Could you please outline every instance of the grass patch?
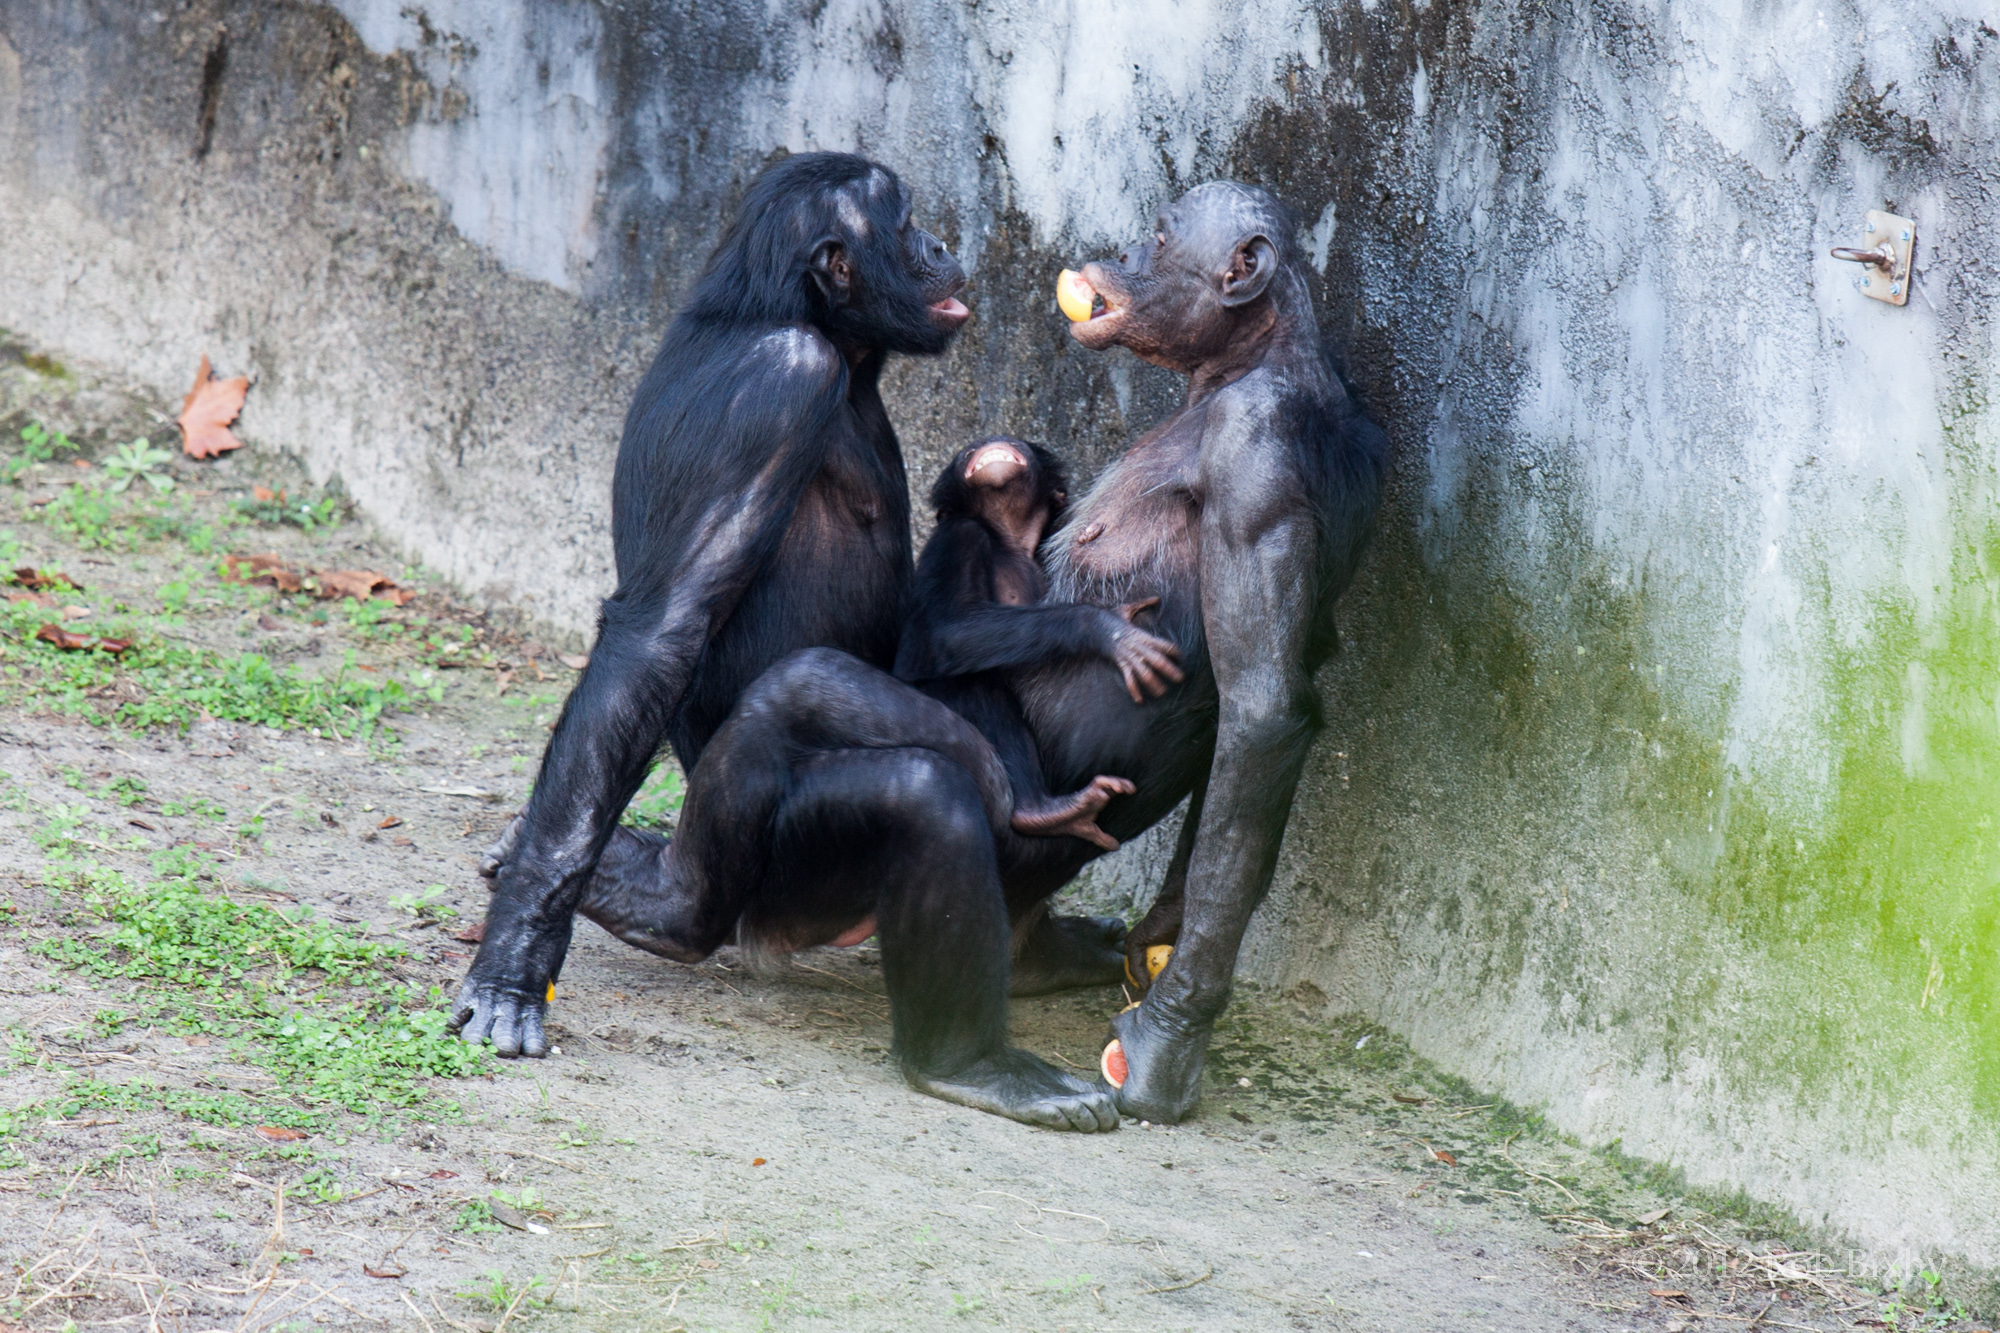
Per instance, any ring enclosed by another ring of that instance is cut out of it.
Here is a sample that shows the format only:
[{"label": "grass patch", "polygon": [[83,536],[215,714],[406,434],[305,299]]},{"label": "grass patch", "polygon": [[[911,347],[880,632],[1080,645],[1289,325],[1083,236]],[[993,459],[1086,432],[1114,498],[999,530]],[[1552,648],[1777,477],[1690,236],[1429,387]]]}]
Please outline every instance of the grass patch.
[{"label": "grass patch", "polygon": [[[228,897],[216,881],[210,857],[184,846],[154,854],[154,877],[136,884],[119,871],[89,866],[73,872],[79,893],[60,934],[34,939],[30,951],[100,979],[120,978],[144,984],[142,997],[130,1019],[226,1043],[232,1056],[271,1073],[295,1106],[306,1112],[334,1107],[376,1118],[395,1111],[452,1114],[457,1106],[441,1101],[431,1081],[486,1072],[487,1055],[447,1034],[443,991],[406,982],[396,969],[408,951],[393,943],[368,940],[363,931],[316,919],[308,908],[288,910]],[[250,1112],[211,1094],[172,1094],[207,1098],[196,1118],[209,1123],[236,1123]],[[166,1089],[137,1093],[160,1105]],[[108,1088],[127,1085],[98,1085],[92,1096],[109,1097]]]},{"label": "grass patch", "polygon": [[441,685],[413,688],[393,677],[374,679],[360,673],[351,650],[333,676],[309,676],[292,666],[277,666],[259,652],[227,653],[174,641],[113,620],[111,630],[132,633],[131,646],[117,655],[100,649],[62,650],[35,637],[39,627],[60,616],[47,607],[25,601],[8,603],[0,614],[0,680],[16,699],[39,701],[46,709],[100,726],[114,722],[136,728],[167,726],[183,730],[203,716],[280,728],[319,727],[339,738],[372,737],[384,713],[411,705],[418,697],[440,699]]}]

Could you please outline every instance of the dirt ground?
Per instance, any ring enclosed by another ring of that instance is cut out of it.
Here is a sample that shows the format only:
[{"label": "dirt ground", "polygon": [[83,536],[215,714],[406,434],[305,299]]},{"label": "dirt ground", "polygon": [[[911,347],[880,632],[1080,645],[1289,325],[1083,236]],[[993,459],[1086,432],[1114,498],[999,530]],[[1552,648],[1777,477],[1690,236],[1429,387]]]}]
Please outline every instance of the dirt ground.
[{"label": "dirt ground", "polygon": [[[159,405],[0,341],[0,458],[33,423],[65,431],[94,469],[53,456],[0,489],[0,539],[9,567],[72,577],[39,593],[17,577],[0,655],[0,1133],[0,1330],[394,1328],[651,1330],[1611,1330],[1948,1326],[1911,1293],[1872,1297],[1747,1213],[1680,1196],[1662,1174],[1564,1142],[1532,1116],[1442,1075],[1361,1019],[1328,1015],[1316,993],[1244,993],[1216,1040],[1205,1102],[1191,1123],[1084,1137],[1038,1131],[911,1094],[888,1061],[888,1019],[874,949],[814,950],[755,970],[728,950],[696,968],[667,964],[581,925],[553,1012],[551,1057],[424,1079],[409,1105],[346,1106],[290,1074],[265,1028],[186,1017],[282,982],[249,943],[241,978],[145,975],[146,936],[115,935],[116,912],[143,917],[147,888],[106,909],[107,883],[153,884],[164,855],[198,856],[200,893],[288,929],[305,918],[396,952],[379,965],[412,1013],[435,1012],[453,991],[474,947],[456,938],[485,906],[473,859],[526,793],[547,727],[573,675],[560,652],[468,609],[329,504],[295,523],[301,479],[276,458],[160,463],[174,490],[133,485],[94,526],[66,491],[101,487],[112,446],[142,432],[172,448]],[[251,705],[142,668],[169,642],[223,674],[248,653],[297,677],[403,682],[372,734],[354,697],[260,721]],[[1016,1003],[1016,1040],[1050,1058],[1089,1069],[1120,995],[1114,990]],[[285,568],[378,571],[418,595],[406,604],[348,602],[227,579],[227,552],[276,554]],[[60,649],[33,637],[44,611],[68,631],[135,642],[120,654]],[[59,947],[80,938],[131,971],[107,976]],[[182,690],[194,715],[145,726],[138,710],[170,711]],[[106,664],[94,684],[61,677],[84,655]]]}]

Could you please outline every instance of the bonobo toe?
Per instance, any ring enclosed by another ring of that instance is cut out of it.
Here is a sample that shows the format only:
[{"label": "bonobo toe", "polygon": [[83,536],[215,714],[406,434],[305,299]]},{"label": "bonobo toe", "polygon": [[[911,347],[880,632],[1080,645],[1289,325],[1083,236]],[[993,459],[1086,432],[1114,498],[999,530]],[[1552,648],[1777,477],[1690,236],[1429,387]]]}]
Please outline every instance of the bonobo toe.
[{"label": "bonobo toe", "polygon": [[521,996],[468,980],[463,987],[450,1025],[467,1044],[478,1045],[490,1041],[494,1052],[503,1058],[525,1055],[537,1058],[547,1055],[548,1047],[544,1025],[544,1003],[538,999]]}]

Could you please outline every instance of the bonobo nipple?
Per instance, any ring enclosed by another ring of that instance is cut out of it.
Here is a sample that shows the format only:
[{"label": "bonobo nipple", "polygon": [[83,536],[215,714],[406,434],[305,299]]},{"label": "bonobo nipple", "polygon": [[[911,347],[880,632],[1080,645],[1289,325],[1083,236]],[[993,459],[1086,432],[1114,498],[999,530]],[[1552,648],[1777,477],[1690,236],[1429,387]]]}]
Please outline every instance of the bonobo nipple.
[{"label": "bonobo nipple", "polygon": [[1065,269],[1060,272],[1056,284],[1056,297],[1059,308],[1072,322],[1081,323],[1091,319],[1096,292],[1089,282],[1078,272]]}]

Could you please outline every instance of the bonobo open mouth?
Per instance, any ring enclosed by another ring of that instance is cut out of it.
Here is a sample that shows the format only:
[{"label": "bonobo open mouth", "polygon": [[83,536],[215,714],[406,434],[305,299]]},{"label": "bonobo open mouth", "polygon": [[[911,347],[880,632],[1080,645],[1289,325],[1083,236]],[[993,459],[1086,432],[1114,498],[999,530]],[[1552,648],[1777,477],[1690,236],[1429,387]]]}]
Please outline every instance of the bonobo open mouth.
[{"label": "bonobo open mouth", "polygon": [[938,321],[951,329],[960,328],[970,317],[971,311],[958,297],[967,284],[961,279],[943,298],[929,304],[927,308]]},{"label": "bonobo open mouth", "polygon": [[1086,347],[1099,351],[1112,344],[1129,298],[1116,276],[1099,264],[1089,263],[1080,271],[1063,270],[1057,281],[1058,306],[1071,322],[1071,335]]},{"label": "bonobo open mouth", "polygon": [[968,481],[994,486],[1003,485],[1028,467],[1027,460],[1017,447],[1001,442],[986,444],[976,451],[966,465],[965,476]]}]

